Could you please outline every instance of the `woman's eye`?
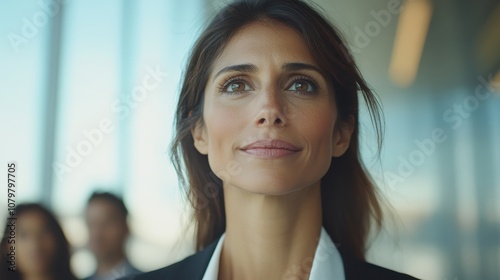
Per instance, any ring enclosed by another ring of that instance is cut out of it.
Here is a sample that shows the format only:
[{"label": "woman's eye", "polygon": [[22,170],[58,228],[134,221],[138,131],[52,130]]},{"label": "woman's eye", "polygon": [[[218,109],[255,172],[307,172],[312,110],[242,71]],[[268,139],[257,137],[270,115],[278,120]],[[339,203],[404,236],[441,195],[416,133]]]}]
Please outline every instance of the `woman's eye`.
[{"label": "woman's eye", "polygon": [[251,88],[249,85],[242,81],[237,81],[229,83],[227,86],[226,86],[224,91],[227,92],[232,93],[245,92],[251,90]]},{"label": "woman's eye", "polygon": [[297,82],[293,82],[293,84],[287,89],[291,91],[306,92],[313,92],[315,91],[315,87],[309,82],[305,81],[295,81]]}]

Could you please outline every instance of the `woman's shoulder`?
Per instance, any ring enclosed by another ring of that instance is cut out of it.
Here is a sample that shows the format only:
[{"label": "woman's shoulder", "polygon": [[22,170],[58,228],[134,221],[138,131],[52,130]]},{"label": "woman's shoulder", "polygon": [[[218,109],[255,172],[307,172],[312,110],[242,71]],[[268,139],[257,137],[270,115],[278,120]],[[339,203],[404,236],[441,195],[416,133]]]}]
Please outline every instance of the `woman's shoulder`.
[{"label": "woman's shoulder", "polygon": [[138,275],[126,277],[118,280],[181,280],[202,279],[211,257],[215,249],[217,241],[214,241],[213,243],[197,253],[187,257],[180,261],[163,268]]},{"label": "woman's shoulder", "polygon": [[414,280],[418,279],[409,275],[385,268],[365,261],[356,260],[356,259],[343,256],[343,260],[345,272],[345,276],[346,280],[376,279],[397,280]]},{"label": "woman's shoulder", "polygon": [[[195,265],[200,262],[192,259],[196,254],[192,256],[164,268],[132,277],[119,279],[122,280],[158,280],[163,279],[167,280],[172,279],[202,279],[205,270],[199,265]],[[413,280],[418,279],[408,275],[391,270],[366,262],[359,262],[355,264],[352,264],[345,272],[346,280],[384,279],[387,280]]]},{"label": "woman's shoulder", "polygon": [[[169,266],[153,271],[138,275],[119,279],[122,280],[165,280],[202,279],[211,257],[216,247],[217,241],[214,242],[201,251]],[[382,267],[371,263],[346,256],[341,253],[345,274],[345,280],[352,280],[378,279],[393,280],[413,280],[418,279],[411,276]]]}]

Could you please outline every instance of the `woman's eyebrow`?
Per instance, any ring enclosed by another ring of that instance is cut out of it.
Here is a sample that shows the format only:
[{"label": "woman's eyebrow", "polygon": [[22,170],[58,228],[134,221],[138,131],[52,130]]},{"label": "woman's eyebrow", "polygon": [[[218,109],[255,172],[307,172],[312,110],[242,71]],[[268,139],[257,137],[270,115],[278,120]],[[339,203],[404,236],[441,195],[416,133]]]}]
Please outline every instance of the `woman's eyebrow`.
[{"label": "woman's eyebrow", "polygon": [[[226,72],[247,72],[245,73],[253,72],[257,72],[259,68],[252,64],[240,64],[228,66],[223,68],[214,75],[213,81],[220,75]],[[316,66],[310,64],[298,62],[289,62],[291,63],[286,63],[282,66],[282,70],[288,72],[292,71],[305,70],[312,70],[322,74],[324,73]]]},{"label": "woman's eyebrow", "polygon": [[238,65],[234,65],[225,67],[219,71],[215,75],[213,79],[214,82],[216,78],[223,73],[228,72],[234,71],[237,72],[254,72],[258,71],[258,67],[252,64],[240,64]]},{"label": "woman's eyebrow", "polygon": [[310,64],[298,62],[291,62],[289,63],[285,63],[282,67],[283,70],[286,71],[291,72],[289,71],[308,70],[312,70],[317,72],[321,74],[323,74],[323,71],[322,71],[316,66]]}]

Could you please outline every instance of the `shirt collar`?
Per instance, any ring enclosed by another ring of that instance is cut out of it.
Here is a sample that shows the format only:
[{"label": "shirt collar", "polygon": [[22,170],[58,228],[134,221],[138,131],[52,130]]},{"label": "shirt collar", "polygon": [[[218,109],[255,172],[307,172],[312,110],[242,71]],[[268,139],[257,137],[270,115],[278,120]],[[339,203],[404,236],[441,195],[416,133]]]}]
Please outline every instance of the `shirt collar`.
[{"label": "shirt collar", "polygon": [[[309,280],[345,280],[345,276],[342,258],[341,257],[336,247],[325,230],[322,226],[320,235],[320,239],[316,248],[315,254],[312,262],[312,266],[309,266],[310,262],[304,262],[302,269],[311,269],[310,273]],[[218,241],[218,242],[210,260],[202,280],[217,280],[218,276],[219,262],[223,243],[225,236],[224,232]]]}]

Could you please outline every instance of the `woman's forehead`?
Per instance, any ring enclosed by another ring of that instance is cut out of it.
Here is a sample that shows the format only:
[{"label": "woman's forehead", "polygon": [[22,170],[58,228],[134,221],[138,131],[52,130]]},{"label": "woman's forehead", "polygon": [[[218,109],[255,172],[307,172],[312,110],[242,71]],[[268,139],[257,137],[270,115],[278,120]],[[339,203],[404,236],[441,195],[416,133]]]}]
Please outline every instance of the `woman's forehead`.
[{"label": "woman's forehead", "polygon": [[219,69],[230,65],[249,64],[257,65],[258,69],[273,65],[280,67],[286,63],[297,62],[314,65],[316,64],[302,36],[294,29],[277,21],[261,21],[250,23],[239,30],[229,41],[212,67],[214,74]]}]

